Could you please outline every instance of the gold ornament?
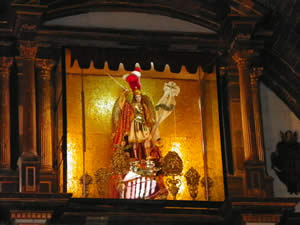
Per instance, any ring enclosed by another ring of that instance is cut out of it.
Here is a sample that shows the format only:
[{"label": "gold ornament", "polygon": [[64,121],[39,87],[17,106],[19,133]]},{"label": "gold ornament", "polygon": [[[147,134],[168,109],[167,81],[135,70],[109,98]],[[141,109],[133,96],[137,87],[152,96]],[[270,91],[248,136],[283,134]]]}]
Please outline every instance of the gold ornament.
[{"label": "gold ornament", "polygon": [[200,176],[196,169],[193,167],[191,167],[185,175],[185,176],[187,183],[190,195],[191,196],[193,200],[195,200],[198,194],[198,187],[200,179]]},{"label": "gold ornament", "polygon": [[166,176],[172,176],[172,178],[168,178],[167,180],[167,184],[168,190],[172,195],[174,200],[176,200],[176,196],[177,196],[181,183],[180,179],[176,179],[175,176],[181,175],[181,173],[183,169],[183,164],[182,160],[177,153],[173,151],[169,151],[167,155],[163,158],[162,167],[163,174]]},{"label": "gold ornament", "polygon": [[176,197],[178,193],[181,183],[180,179],[175,179],[174,175],[172,178],[169,178],[166,180],[167,182],[168,191],[172,194],[173,198],[173,200],[176,200]]},{"label": "gold ornament", "polygon": [[128,155],[121,149],[119,149],[115,151],[113,155],[111,165],[112,163],[112,168],[113,172],[120,175],[124,175],[125,174],[129,171],[130,167],[130,159]]},{"label": "gold ornament", "polygon": [[165,157],[163,159],[162,168],[164,175],[171,176],[173,176],[180,175],[183,169],[183,164],[182,160],[177,153],[173,151],[169,151]]},{"label": "gold ornament", "polygon": [[105,196],[107,193],[107,189],[106,187],[108,183],[110,176],[111,178],[112,173],[109,169],[105,168],[100,168],[96,171],[95,176],[96,180],[97,190],[100,196]]}]

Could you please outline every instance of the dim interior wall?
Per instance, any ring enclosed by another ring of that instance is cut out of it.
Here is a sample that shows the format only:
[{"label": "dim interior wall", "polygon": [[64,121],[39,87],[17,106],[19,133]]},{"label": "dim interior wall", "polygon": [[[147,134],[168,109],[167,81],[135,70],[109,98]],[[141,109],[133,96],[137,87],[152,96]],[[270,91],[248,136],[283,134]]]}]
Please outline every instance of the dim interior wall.
[{"label": "dim interior wall", "polygon": [[261,83],[260,88],[262,117],[263,125],[265,148],[266,160],[267,166],[267,170],[270,176],[274,177],[274,197],[300,197],[298,193],[298,195],[292,195],[287,192],[287,188],[277,177],[275,173],[271,168],[271,153],[275,151],[277,143],[281,141],[280,131],[284,132],[288,130],[300,132],[300,121],[288,107],[268,88]]}]

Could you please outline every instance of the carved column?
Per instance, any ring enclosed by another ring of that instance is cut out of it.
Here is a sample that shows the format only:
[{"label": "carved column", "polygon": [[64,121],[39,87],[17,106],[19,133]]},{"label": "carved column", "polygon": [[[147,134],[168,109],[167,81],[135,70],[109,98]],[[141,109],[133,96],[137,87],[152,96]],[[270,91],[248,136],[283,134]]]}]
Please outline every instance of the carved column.
[{"label": "carved column", "polygon": [[243,131],[244,149],[245,159],[246,161],[251,160],[257,160],[258,158],[256,143],[254,117],[251,90],[250,75],[248,65],[249,61],[249,57],[253,54],[253,50],[241,50],[236,52],[233,56],[233,58],[237,65],[239,73],[240,91],[241,110],[242,116],[242,125]]},{"label": "carved column", "polygon": [[54,61],[50,59],[37,59],[36,64],[39,71],[38,74],[38,138],[38,142],[40,146],[41,166],[41,170],[48,171],[52,171],[53,164],[52,161],[53,160],[52,153],[52,144],[51,121],[51,81],[50,83],[51,77],[51,71],[54,65]]},{"label": "carved column", "polygon": [[[261,124],[257,126],[258,121],[260,118],[258,94],[257,90],[253,89],[254,87],[253,82],[251,85],[251,78],[249,68],[249,58],[254,53],[253,50],[240,50],[233,55],[233,59],[236,61],[239,74],[240,92],[240,96],[242,120],[244,146],[245,162],[244,189],[247,196],[260,197],[273,195],[272,183],[272,179],[266,175],[265,165],[263,161],[263,148],[262,143],[257,142],[257,134],[258,138],[262,138]],[[257,143],[261,145],[261,149],[259,149]]]},{"label": "carved column", "polygon": [[11,57],[0,57],[0,169],[4,169],[9,170],[11,165],[11,161],[10,163],[11,158],[10,141],[10,90],[9,86],[10,72],[10,68],[12,64],[13,61]]},{"label": "carved column", "polygon": [[19,50],[20,56],[16,57],[19,73],[20,80],[19,87],[19,119],[21,146],[20,145],[21,154],[18,160],[19,174],[19,188],[20,192],[34,192],[39,191],[39,178],[40,160],[37,152],[36,123],[36,97],[35,74],[35,58],[37,51],[37,46],[35,42],[31,41],[25,41],[21,40],[19,43]]},{"label": "carved column", "polygon": [[20,117],[21,119],[20,124],[23,129],[26,129],[26,132],[23,131],[22,140],[22,145],[21,149],[22,155],[33,156],[37,156],[36,139],[36,99],[35,76],[35,58],[37,51],[37,47],[35,42],[31,41],[20,41],[19,49],[20,53],[20,57],[15,57],[19,61],[18,64],[22,66],[21,70],[22,70],[23,81],[20,87],[20,101],[22,104],[23,108],[20,113]]},{"label": "carved column", "polygon": [[264,68],[260,67],[258,68],[253,68],[251,75],[250,74],[251,79],[251,83],[252,97],[254,114],[255,126],[256,139],[258,154],[258,158],[260,161],[264,161],[264,152],[263,133],[261,115],[260,101],[259,94],[259,78],[261,77],[263,69]]}]

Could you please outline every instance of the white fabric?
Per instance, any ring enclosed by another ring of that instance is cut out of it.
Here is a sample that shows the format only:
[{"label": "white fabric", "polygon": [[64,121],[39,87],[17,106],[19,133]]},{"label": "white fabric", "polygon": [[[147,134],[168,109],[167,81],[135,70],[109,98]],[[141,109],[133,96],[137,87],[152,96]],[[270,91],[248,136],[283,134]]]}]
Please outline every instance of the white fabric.
[{"label": "white fabric", "polygon": [[137,77],[141,77],[141,73],[137,71],[132,71],[131,74],[133,74],[137,76]]},{"label": "white fabric", "polygon": [[158,102],[156,106],[163,105],[169,108],[173,106],[174,106],[172,110],[167,110],[162,107],[159,107],[156,111],[156,122],[153,128],[152,132],[152,136],[154,141],[160,138],[159,125],[174,111],[176,103],[175,98],[175,97],[179,95],[180,91],[180,87],[176,85],[176,83],[171,81],[169,82],[164,84],[164,89],[163,87],[164,92],[163,96],[161,98]]}]

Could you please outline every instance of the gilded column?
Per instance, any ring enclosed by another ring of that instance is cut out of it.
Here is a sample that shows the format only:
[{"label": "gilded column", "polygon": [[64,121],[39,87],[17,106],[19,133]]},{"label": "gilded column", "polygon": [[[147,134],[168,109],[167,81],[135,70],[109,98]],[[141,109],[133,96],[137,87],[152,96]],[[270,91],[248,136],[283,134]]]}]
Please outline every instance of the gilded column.
[{"label": "gilded column", "polygon": [[50,59],[37,59],[36,64],[39,71],[38,74],[38,138],[38,142],[40,147],[41,165],[41,170],[48,171],[52,171],[52,165],[53,167],[52,159],[53,161],[52,152],[52,144],[51,121],[51,71],[54,65],[54,61]]},{"label": "gilded column", "polygon": [[243,131],[244,149],[245,159],[246,161],[253,160],[257,160],[258,158],[256,143],[254,117],[252,99],[251,92],[250,75],[248,65],[249,61],[249,57],[253,54],[253,50],[241,50],[236,52],[233,56],[234,60],[237,64],[239,74],[240,92],[241,109],[242,117],[242,125]]},{"label": "gilded column", "polygon": [[9,170],[11,165],[10,161],[11,157],[10,142],[10,90],[9,86],[10,68],[12,64],[13,61],[11,57],[0,57],[0,169],[5,169]]},{"label": "gilded column", "polygon": [[259,78],[261,77],[263,69],[262,67],[257,67],[259,68],[253,68],[251,75],[250,74],[251,79],[251,83],[252,97],[254,114],[255,126],[256,142],[257,144],[258,158],[260,161],[264,161],[264,152],[263,133],[262,125],[261,112],[260,104],[259,91]]},{"label": "gilded column", "polygon": [[22,135],[22,142],[21,151],[23,156],[37,156],[36,139],[36,98],[35,75],[35,68],[34,61],[37,51],[37,47],[35,42],[31,41],[19,41],[19,48],[20,56],[16,58],[18,62],[22,69],[22,81],[19,88],[20,94],[20,101],[22,105],[22,110],[18,113],[20,113],[19,118],[21,119],[20,124],[21,129],[26,129],[26,131],[21,131]]}]

